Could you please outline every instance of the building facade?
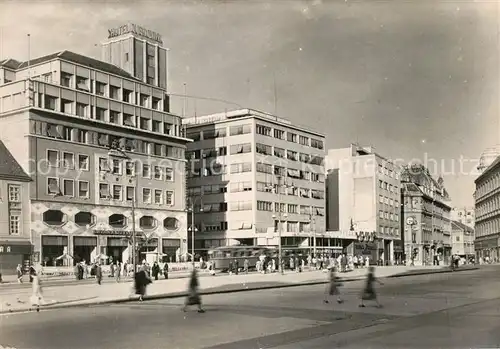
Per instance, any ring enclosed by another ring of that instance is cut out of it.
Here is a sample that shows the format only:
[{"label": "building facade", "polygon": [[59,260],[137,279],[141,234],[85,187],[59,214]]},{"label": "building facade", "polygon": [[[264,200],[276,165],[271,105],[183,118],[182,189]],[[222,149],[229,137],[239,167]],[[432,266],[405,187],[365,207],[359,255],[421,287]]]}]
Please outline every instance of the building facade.
[{"label": "building facade", "polygon": [[500,254],[500,157],[498,157],[486,168],[483,171],[475,181],[476,189],[474,194],[475,206],[475,238],[474,245],[477,259],[489,257],[491,261],[498,261]]},{"label": "building facade", "polygon": [[0,139],[0,273],[4,274],[15,274],[16,266],[19,264],[25,265],[30,262],[32,253],[32,246],[30,236],[30,209],[29,192],[31,179],[23,170]]},{"label": "building facade", "polygon": [[467,225],[461,222],[452,220],[452,238],[451,236],[452,244],[452,254],[462,257],[467,259],[475,256],[474,241],[474,229]]},{"label": "building facade", "polygon": [[408,264],[425,265],[447,264],[451,255],[451,207],[450,198],[444,186],[444,182],[442,178],[435,180],[422,164],[408,166],[404,169],[401,177],[403,192],[404,206],[403,210],[405,219],[404,238],[406,260]]},{"label": "building facade", "polygon": [[327,177],[327,232],[342,240],[342,247],[347,254],[368,256],[374,263],[382,260],[385,264],[393,263],[402,258],[403,252],[400,240],[400,170],[395,164],[376,153],[372,147],[363,147],[352,144],[347,148],[329,150],[326,161]]},{"label": "building facade", "polygon": [[466,225],[471,228],[474,229],[475,221],[475,213],[474,208],[468,207],[454,207],[451,212],[451,216],[450,216],[453,222],[454,221],[459,222]]},{"label": "building facade", "polygon": [[163,87],[144,82],[117,66],[67,51],[63,51],[26,62],[19,62],[11,59],[0,62],[0,126],[4,143],[22,167],[31,177],[31,230],[36,258],[46,265],[58,265],[67,262],[103,260],[129,260],[131,248],[130,238],[135,227],[140,245],[140,258],[155,257],[173,261],[186,252],[185,171],[185,152],[188,141],[181,133],[181,117],[171,114],[168,108],[168,98]]},{"label": "building facade", "polygon": [[187,146],[191,167],[188,174],[188,195],[194,211],[194,220],[196,228],[195,249],[202,254],[212,247],[240,244],[245,245],[278,245],[280,231],[282,247],[310,246],[315,239],[317,247],[329,246],[331,242],[324,234],[324,215],[325,205],[324,182],[324,136],[314,131],[296,126],[284,119],[250,109],[243,109],[230,112],[184,119],[188,137],[195,141]]}]

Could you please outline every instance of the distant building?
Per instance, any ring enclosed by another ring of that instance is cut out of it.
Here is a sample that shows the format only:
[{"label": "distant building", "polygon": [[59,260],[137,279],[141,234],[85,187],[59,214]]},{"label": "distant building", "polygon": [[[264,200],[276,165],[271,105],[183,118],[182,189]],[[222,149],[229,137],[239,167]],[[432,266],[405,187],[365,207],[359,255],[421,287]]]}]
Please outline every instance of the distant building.
[{"label": "distant building", "polygon": [[458,207],[454,207],[451,212],[451,218],[453,221],[457,221],[466,225],[472,228],[474,228],[475,224],[475,212],[474,208],[463,207],[463,208]]},{"label": "distant building", "polygon": [[330,149],[326,159],[327,181],[327,234],[341,240],[342,246],[347,254],[367,255],[374,261],[381,259],[392,263],[403,258],[403,248],[400,242],[400,169],[392,162],[376,153],[373,148],[351,144],[349,148],[335,149]]},{"label": "distant building", "polygon": [[500,195],[499,191],[500,185],[500,157],[497,157],[488,167],[484,169],[481,175],[475,180],[476,188],[474,195],[475,203],[475,240],[474,245],[477,259],[488,257],[492,260],[498,260],[500,256]]},{"label": "distant building", "polygon": [[230,245],[278,245],[278,235],[281,230],[281,241],[283,248],[312,247],[315,234],[318,252],[328,252],[334,249],[335,243],[325,235],[325,214],[324,135],[311,129],[298,126],[285,119],[251,109],[242,109],[223,113],[187,118],[182,121],[187,129],[187,136],[195,141],[188,146],[188,155],[191,165],[188,175],[188,199],[194,209],[195,241],[196,253],[205,254],[209,248]]},{"label": "distant building", "polygon": [[17,162],[0,139],[0,273],[5,274],[15,274],[15,269],[18,264],[25,264],[30,261],[33,249],[30,237],[30,185],[31,179]]},{"label": "distant building", "polygon": [[451,206],[450,197],[444,186],[444,180],[440,177],[437,181],[432,177],[427,168],[422,165],[412,165],[403,170],[401,178],[403,191],[405,228],[404,237],[406,259],[408,264],[413,260],[415,265],[447,264],[451,254],[451,222],[450,218]]},{"label": "distant building", "polygon": [[[67,51],[59,52],[22,63],[12,59],[0,61],[0,120],[1,138],[16,160],[33,179],[31,186],[31,228],[35,250],[45,265],[57,265],[66,262],[104,260],[130,261],[132,248],[130,243],[134,222],[139,238],[141,259],[151,256],[173,261],[186,252],[185,172],[185,152],[188,141],[181,133],[181,118],[170,112],[161,72],[164,66],[158,45],[153,43],[154,51],[149,50],[150,44],[141,52],[144,59],[154,56],[155,79],[140,74],[140,69],[126,71],[127,63],[140,58],[137,54],[131,58],[123,43],[123,52],[110,42],[112,64]],[[130,40],[137,49],[140,39],[130,39],[136,34],[126,33],[124,37],[113,37],[113,43]],[[115,54],[124,54],[124,61],[117,62]],[[135,217],[131,216],[134,202]]]},{"label": "distant building", "polygon": [[458,221],[452,221],[452,254],[457,255],[461,257],[468,258],[475,256],[474,241],[474,229],[469,226]]}]

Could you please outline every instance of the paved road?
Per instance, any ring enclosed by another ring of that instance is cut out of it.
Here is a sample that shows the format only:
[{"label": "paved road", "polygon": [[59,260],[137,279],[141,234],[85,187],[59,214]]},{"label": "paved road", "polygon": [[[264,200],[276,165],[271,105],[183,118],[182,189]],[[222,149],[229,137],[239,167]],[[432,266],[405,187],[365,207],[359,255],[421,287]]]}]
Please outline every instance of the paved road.
[{"label": "paved road", "polygon": [[373,307],[359,308],[357,299],[362,282],[346,283],[344,289],[346,302],[342,304],[322,304],[325,286],[311,286],[207,296],[203,298],[207,312],[201,315],[194,311],[186,313],[179,311],[183,300],[175,299],[45,311],[0,317],[0,345],[18,348],[167,348],[172,349],[207,348],[230,349],[277,348],[281,349],[326,348],[445,348],[496,347],[500,342],[500,267],[496,266],[473,271],[384,279],[385,285],[378,288],[384,308],[380,309]]}]

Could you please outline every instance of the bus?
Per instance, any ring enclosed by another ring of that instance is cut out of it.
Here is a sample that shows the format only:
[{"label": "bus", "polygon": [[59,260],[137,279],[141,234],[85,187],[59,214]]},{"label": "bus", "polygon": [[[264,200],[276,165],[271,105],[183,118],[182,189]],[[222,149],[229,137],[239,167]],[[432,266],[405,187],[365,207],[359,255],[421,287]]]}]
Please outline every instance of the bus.
[{"label": "bus", "polygon": [[[255,269],[257,262],[261,256],[269,257],[274,259],[279,257],[279,248],[276,246],[247,246],[237,245],[235,246],[225,246],[212,249],[208,251],[208,260],[212,265],[215,270],[223,271],[228,271],[230,263],[237,260],[240,267],[243,267],[245,259],[248,260],[249,269]],[[306,260],[310,252],[310,248],[290,247],[282,247],[282,256],[286,268],[288,267],[290,257],[294,256]]]}]

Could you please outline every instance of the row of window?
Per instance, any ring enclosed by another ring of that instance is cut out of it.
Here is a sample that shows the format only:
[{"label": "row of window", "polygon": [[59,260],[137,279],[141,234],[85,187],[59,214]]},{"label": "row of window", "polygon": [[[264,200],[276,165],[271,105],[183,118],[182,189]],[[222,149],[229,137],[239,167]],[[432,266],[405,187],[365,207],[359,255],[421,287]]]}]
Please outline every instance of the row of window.
[{"label": "row of window", "polygon": [[395,213],[387,212],[388,211],[379,210],[379,217],[380,219],[384,219],[396,222],[399,222],[399,214]]},{"label": "row of window", "polygon": [[500,214],[500,195],[490,196],[489,198],[478,203],[476,203],[476,216],[479,220],[482,216],[494,214]]},{"label": "row of window", "polygon": [[389,177],[394,178],[397,180],[399,180],[400,175],[397,171],[391,170],[386,167],[382,164],[380,164],[378,165],[379,173]]},{"label": "row of window", "polygon": [[294,221],[281,221],[281,225],[279,220],[275,220],[274,224],[274,228],[275,232],[278,232],[281,226],[281,231],[283,232],[290,233],[288,232],[297,233],[307,233],[311,232],[314,228],[309,221],[302,222]]},{"label": "row of window", "polygon": [[[143,93],[137,92],[102,82],[64,72],[60,72],[60,85],[66,87],[101,96],[121,101],[127,103],[138,105],[142,107],[163,111],[161,99]],[[52,73],[48,73],[40,76],[35,76],[31,79],[35,79],[50,83],[53,83]]]},{"label": "row of window", "polygon": [[307,205],[301,205],[293,204],[279,203],[267,201],[262,201],[258,200],[257,203],[257,210],[262,211],[277,212],[295,214],[315,215],[320,216],[324,216],[324,208],[320,207],[316,207]]},{"label": "row of window", "polygon": [[[275,184],[262,182],[257,182],[257,191],[271,193],[279,193],[284,195],[297,196],[304,198],[325,199],[325,191],[306,188],[301,188],[293,186],[279,186]],[[188,188],[187,191],[188,196],[195,196],[215,194],[226,193],[228,187],[219,185],[208,185],[201,187],[202,186]],[[229,184],[229,192],[233,193],[238,192],[253,191],[253,186],[251,181],[244,181],[242,182],[234,182]]]},{"label": "row of window", "polygon": [[136,162],[127,160],[113,159],[109,162],[108,158],[101,157],[99,160],[99,171],[106,172],[110,172],[115,175],[120,175],[135,176],[137,171],[136,167],[140,166],[143,169],[140,169],[142,177],[144,178],[169,181],[174,181],[174,171],[171,167],[153,165],[145,164],[140,164]]},{"label": "row of window", "polygon": [[491,220],[479,222],[475,224],[475,236],[478,237],[490,235],[499,233],[500,231],[500,217],[496,217],[492,219]]},{"label": "row of window", "polygon": [[[47,177],[47,195],[61,195],[67,197],[73,197],[81,199],[86,199],[90,198],[90,186],[88,181],[69,179],[63,178]],[[126,201],[130,201],[134,200],[136,188],[131,186],[126,186],[104,183],[99,183],[99,198],[105,200]],[[142,188],[142,202],[148,204],[154,204],[171,206],[174,205],[174,191],[148,188]]]},{"label": "row of window", "polygon": [[389,191],[390,193],[399,194],[399,187],[388,183],[384,181],[380,180],[379,181],[379,188],[385,190]]},{"label": "row of window", "polygon": [[380,232],[383,234],[394,235],[399,235],[399,228],[387,227],[381,226],[380,228]]},{"label": "row of window", "polygon": [[[271,127],[260,125],[256,125],[256,133],[262,135],[268,136],[270,137],[274,135],[274,138],[285,140],[318,149],[322,150],[324,149],[324,145],[323,141],[295,134],[289,131],[288,132],[274,128],[274,134]],[[226,137],[227,135],[227,129],[222,127],[216,129],[203,131],[188,132],[187,137],[196,141],[219,138]],[[252,128],[251,124],[232,126],[229,129],[229,135],[233,136],[237,135],[248,134],[252,132]]]},{"label": "row of window", "polygon": [[[22,209],[15,207],[9,207],[8,223],[9,235],[20,235],[21,233]],[[8,184],[7,191],[7,199],[9,203],[21,203],[21,186],[16,184]],[[0,193],[0,203],[2,198]]]},{"label": "row of window", "polygon": [[379,195],[379,203],[384,204],[398,208],[399,208],[399,201],[382,195]]},{"label": "row of window", "polygon": [[[293,161],[298,161],[309,164],[316,165],[322,165],[324,161],[324,158],[320,156],[316,156],[304,153],[299,153],[299,152],[257,143],[255,151],[260,154],[272,156]],[[188,152],[186,154],[187,159],[193,160],[202,159],[215,158],[219,156],[224,156],[228,155],[227,146],[220,146],[222,147],[207,149],[201,149]],[[229,155],[243,154],[252,152],[252,147],[251,143],[244,143],[240,144],[235,144],[230,146]]]},{"label": "row of window", "polygon": [[497,171],[489,176],[490,177],[477,183],[476,187],[476,191],[475,193],[476,199],[478,199],[500,188],[500,172]]},{"label": "row of window", "polygon": [[124,137],[120,137],[99,132],[90,131],[82,129],[38,121],[34,120],[30,120],[32,134],[38,135],[50,138],[63,140],[103,147],[108,148],[118,148],[124,150],[145,154],[165,157],[184,158],[184,148],[176,147]]},{"label": "row of window", "polygon": [[262,135],[282,140],[286,140],[290,142],[297,143],[305,146],[309,146],[317,149],[324,150],[324,144],[322,140],[311,138],[304,136],[288,131],[281,130],[277,128],[272,129],[271,127],[257,124],[256,127],[256,133]]}]

